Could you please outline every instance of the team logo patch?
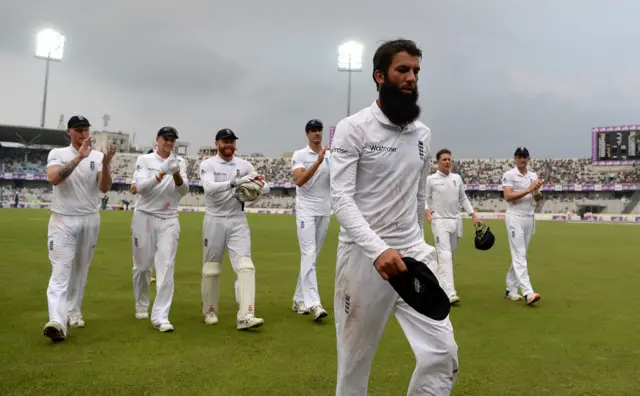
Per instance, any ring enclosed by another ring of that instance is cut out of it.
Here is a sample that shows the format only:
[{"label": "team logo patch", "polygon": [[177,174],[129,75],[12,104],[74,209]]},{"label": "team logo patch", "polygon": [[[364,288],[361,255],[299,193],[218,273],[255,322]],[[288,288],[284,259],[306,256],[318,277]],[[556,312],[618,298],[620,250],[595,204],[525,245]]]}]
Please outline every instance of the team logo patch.
[{"label": "team logo patch", "polygon": [[134,239],[134,245],[136,248],[140,246],[139,245],[138,239],[136,236]]},{"label": "team logo patch", "polygon": [[208,247],[208,239],[205,238],[204,241],[204,247]]},{"label": "team logo patch", "polygon": [[348,294],[346,294],[345,299],[345,304],[344,309],[346,314],[349,314],[350,312],[350,295]]},{"label": "team logo patch", "polygon": [[240,177],[240,170],[238,169],[236,169],[236,176],[239,177]]},{"label": "team logo patch", "polygon": [[436,236],[435,240],[436,238],[436,243],[439,243],[439,236]]},{"label": "team logo patch", "polygon": [[453,183],[454,187],[457,187],[457,183],[456,180],[453,180]]},{"label": "team logo patch", "polygon": [[419,156],[421,160],[424,160],[424,145],[423,141],[418,141],[418,150]]},{"label": "team logo patch", "polygon": [[91,161],[90,164],[90,168],[93,172],[95,169],[95,161]]},{"label": "team logo patch", "polygon": [[301,221],[300,224],[301,229],[304,229],[304,221]]},{"label": "team logo patch", "polygon": [[52,239],[49,243],[49,250],[52,251],[54,247],[54,243]]}]

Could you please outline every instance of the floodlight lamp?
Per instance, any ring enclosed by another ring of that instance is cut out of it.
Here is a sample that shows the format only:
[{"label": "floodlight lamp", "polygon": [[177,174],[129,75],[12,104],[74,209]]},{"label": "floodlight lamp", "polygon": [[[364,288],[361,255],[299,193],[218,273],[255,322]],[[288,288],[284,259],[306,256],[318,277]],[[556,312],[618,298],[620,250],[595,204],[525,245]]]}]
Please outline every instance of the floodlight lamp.
[{"label": "floodlight lamp", "polygon": [[363,57],[364,46],[360,43],[355,41],[349,41],[339,46],[338,53],[338,70],[343,71],[362,71],[363,65],[362,61]]},{"label": "floodlight lamp", "polygon": [[61,61],[63,57],[65,38],[62,34],[52,29],[43,29],[37,36],[36,57],[56,61]]}]

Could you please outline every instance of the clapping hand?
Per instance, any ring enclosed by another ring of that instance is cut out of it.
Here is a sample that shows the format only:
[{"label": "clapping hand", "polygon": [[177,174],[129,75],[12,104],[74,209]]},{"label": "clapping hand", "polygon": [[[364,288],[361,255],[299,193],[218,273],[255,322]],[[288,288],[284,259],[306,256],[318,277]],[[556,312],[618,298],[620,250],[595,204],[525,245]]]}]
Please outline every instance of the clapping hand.
[{"label": "clapping hand", "polygon": [[167,175],[174,175],[174,174],[179,172],[180,169],[179,164],[179,160],[175,158],[170,158],[172,159],[167,159],[163,164],[161,168],[161,172]]},{"label": "clapping hand", "polygon": [[104,156],[103,159],[103,165],[105,165],[109,166],[117,150],[117,146],[115,144],[111,144],[107,149],[106,153],[103,152]]},{"label": "clapping hand", "polygon": [[327,148],[327,146],[321,148],[318,154],[318,157],[317,161],[320,165],[324,160],[325,155]]},{"label": "clapping hand", "polygon": [[79,155],[81,159],[88,157],[92,150],[92,145],[91,138],[86,138],[82,143],[78,151],[78,155]]}]

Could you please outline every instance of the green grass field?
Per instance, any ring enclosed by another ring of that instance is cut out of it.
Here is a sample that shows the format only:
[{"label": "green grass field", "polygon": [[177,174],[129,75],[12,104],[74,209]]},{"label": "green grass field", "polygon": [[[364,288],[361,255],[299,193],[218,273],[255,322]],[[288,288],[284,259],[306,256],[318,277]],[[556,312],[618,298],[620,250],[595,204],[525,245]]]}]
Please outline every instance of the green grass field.
[{"label": "green grass field", "polygon": [[[87,327],[71,330],[66,342],[55,344],[41,334],[48,317],[45,293],[50,272],[46,246],[48,211],[0,209],[0,290],[1,296],[0,395],[292,395],[334,395],[336,363],[333,291],[338,224],[334,217],[317,268],[322,301],[331,315],[321,324],[314,323],[309,316],[299,316],[289,310],[297,277],[299,255],[293,216],[249,215],[257,284],[256,311],[266,322],[263,328],[248,332],[236,330],[232,271],[227,257],[223,271],[219,326],[205,326],[200,313],[201,231],[203,213],[181,213],[181,235],[176,267],[176,290],[170,318],[176,329],[173,333],[158,333],[148,321],[134,319],[131,273],[130,212],[103,212],[101,232],[88,280],[83,309]],[[636,293],[640,283],[639,226],[539,222],[528,257],[532,282],[543,298],[536,308],[503,299],[504,277],[511,262],[503,222],[488,222],[499,240],[490,252],[473,250],[472,225],[465,222],[465,233],[454,264],[457,290],[463,302],[451,312],[459,348],[460,374],[453,395],[555,395],[640,395],[640,299]],[[374,360],[368,395],[404,396],[414,365],[414,357],[398,325],[392,317]]]}]

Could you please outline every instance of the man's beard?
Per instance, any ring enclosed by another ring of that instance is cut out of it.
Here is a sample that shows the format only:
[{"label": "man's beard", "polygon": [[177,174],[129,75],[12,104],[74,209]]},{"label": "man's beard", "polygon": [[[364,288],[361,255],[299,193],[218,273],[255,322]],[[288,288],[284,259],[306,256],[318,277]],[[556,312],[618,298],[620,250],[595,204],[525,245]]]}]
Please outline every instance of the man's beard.
[{"label": "man's beard", "polygon": [[418,92],[415,88],[411,94],[404,94],[396,84],[389,82],[384,82],[381,86],[379,92],[380,104],[382,112],[387,116],[392,123],[399,126],[403,126],[414,121],[420,116],[421,110],[418,102]]}]

